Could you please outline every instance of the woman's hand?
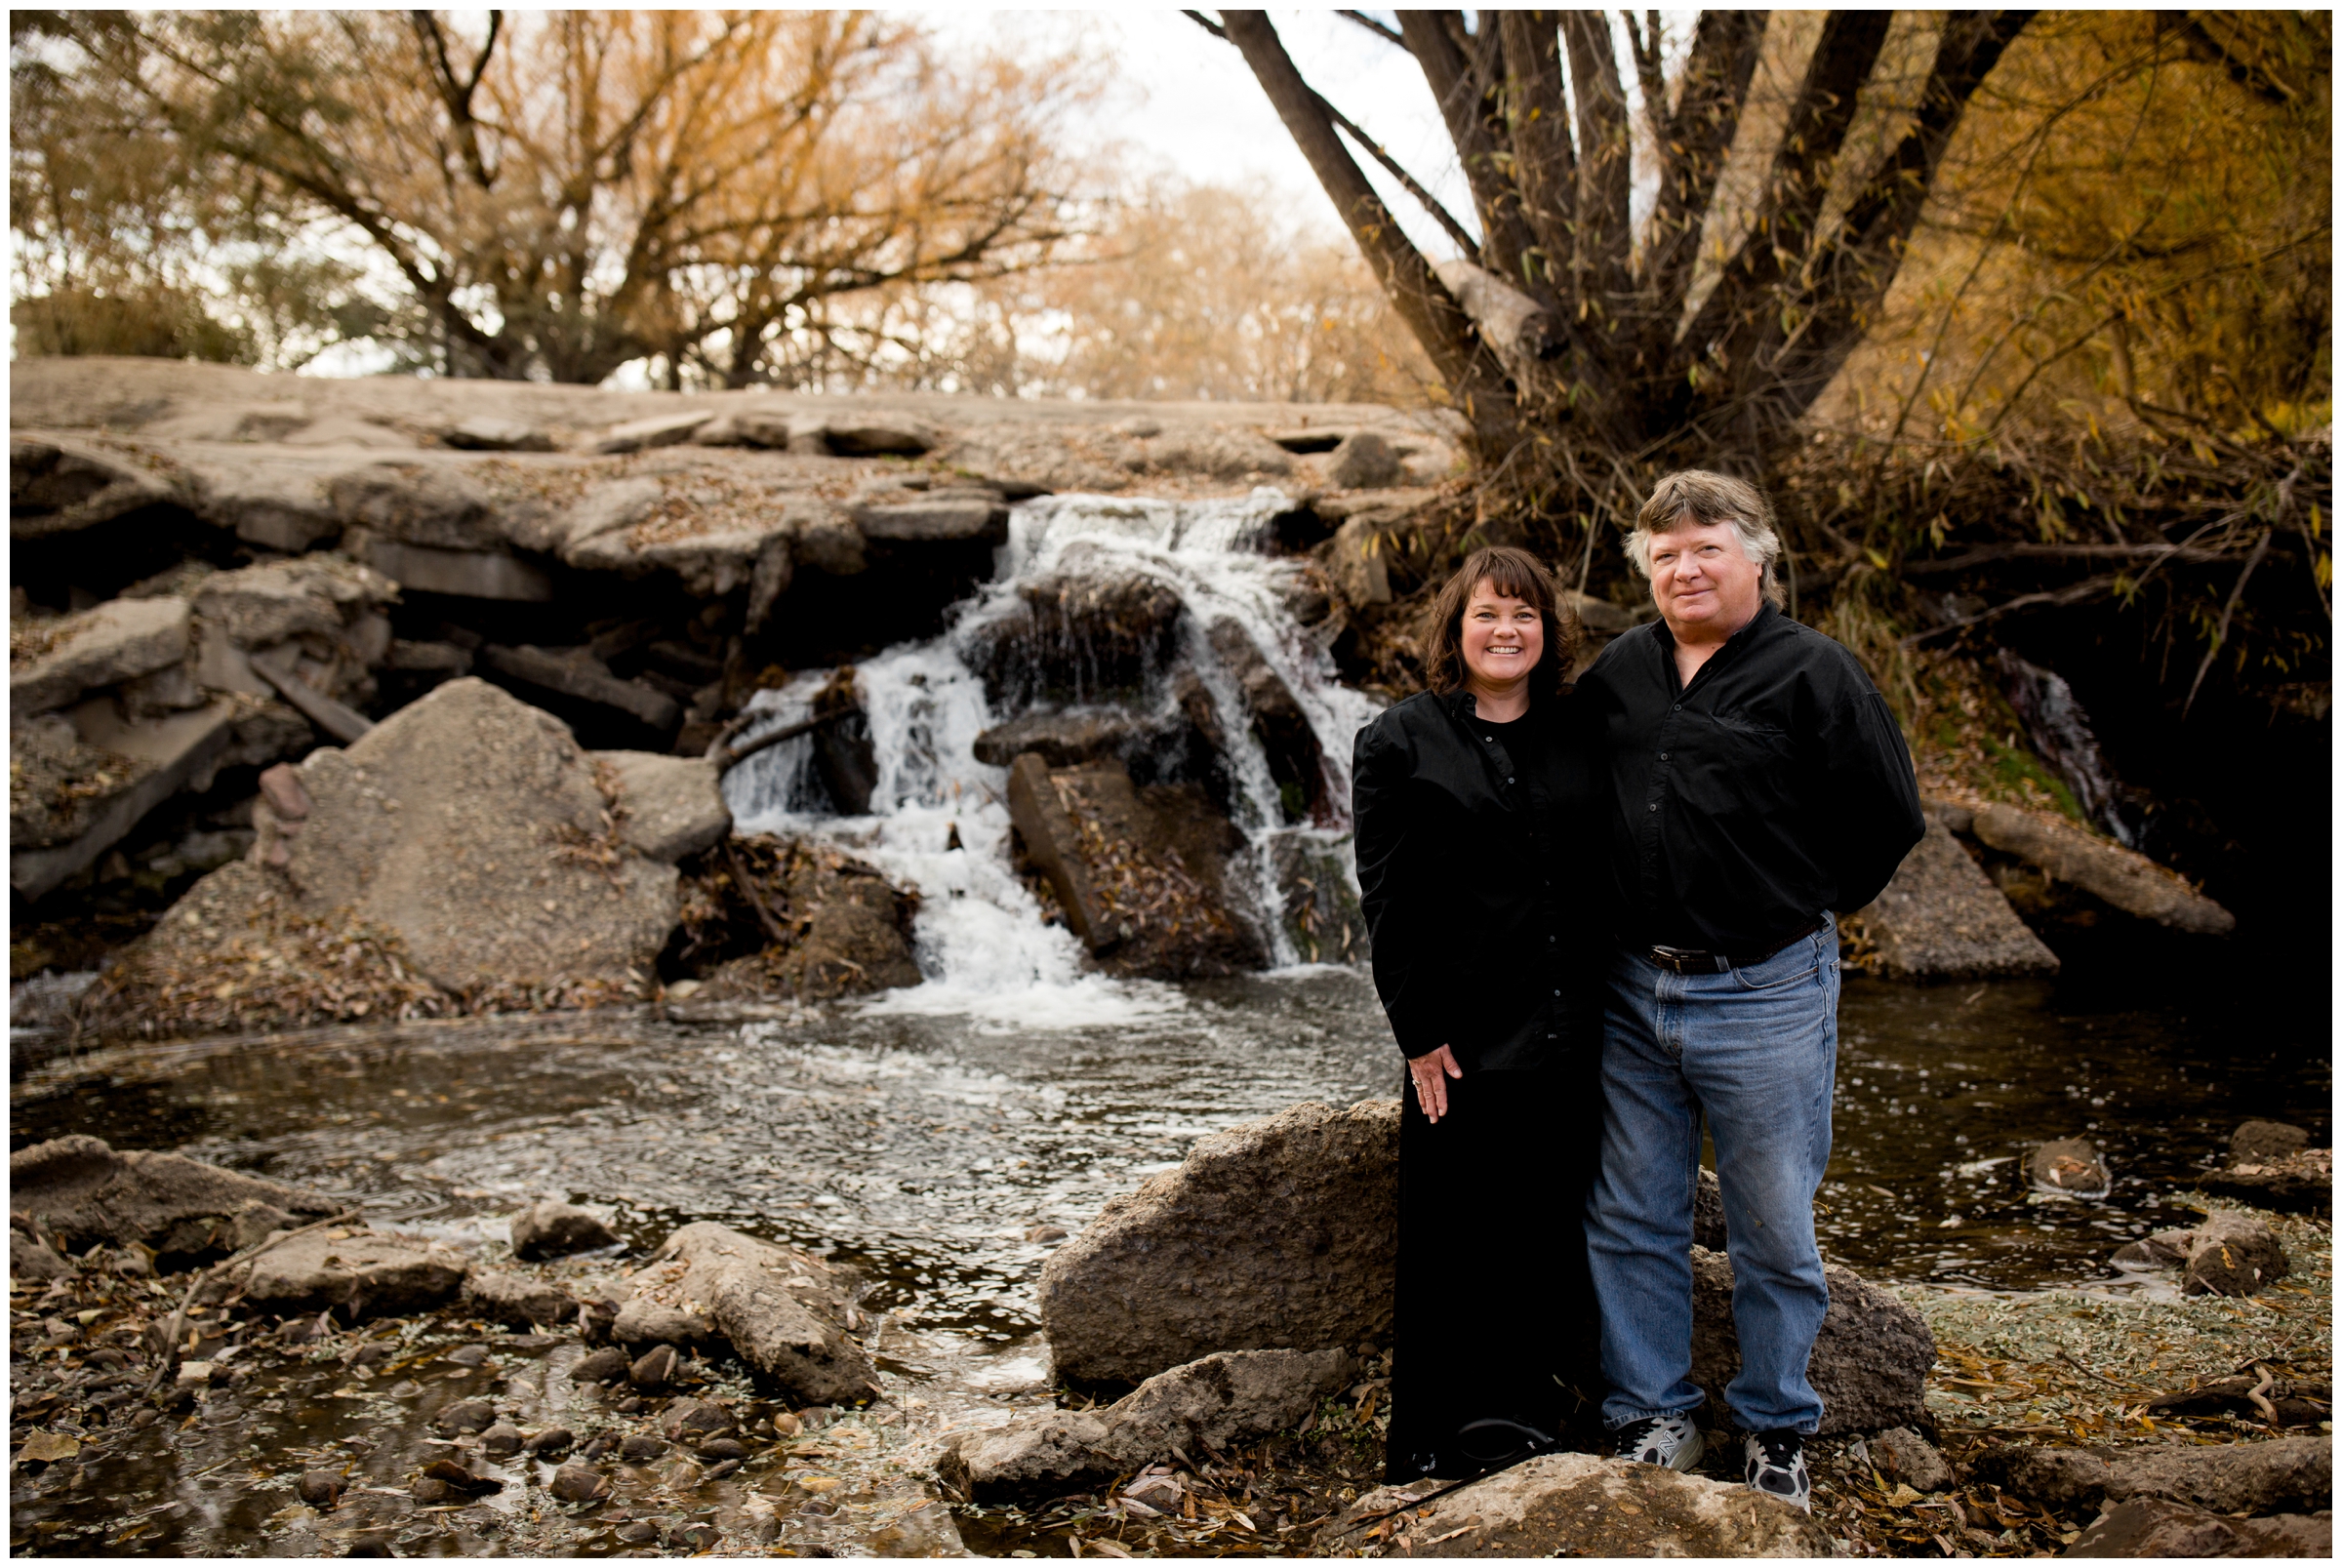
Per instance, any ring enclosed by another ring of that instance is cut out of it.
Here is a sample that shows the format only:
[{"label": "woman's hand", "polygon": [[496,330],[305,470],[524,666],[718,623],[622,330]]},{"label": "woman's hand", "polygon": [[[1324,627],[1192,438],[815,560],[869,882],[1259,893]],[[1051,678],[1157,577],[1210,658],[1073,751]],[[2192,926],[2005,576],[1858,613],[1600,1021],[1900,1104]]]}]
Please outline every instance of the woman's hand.
[{"label": "woman's hand", "polygon": [[1448,1046],[1444,1044],[1433,1051],[1408,1060],[1408,1064],[1420,1105],[1429,1122],[1435,1124],[1447,1111],[1446,1078],[1461,1078],[1463,1074]]}]

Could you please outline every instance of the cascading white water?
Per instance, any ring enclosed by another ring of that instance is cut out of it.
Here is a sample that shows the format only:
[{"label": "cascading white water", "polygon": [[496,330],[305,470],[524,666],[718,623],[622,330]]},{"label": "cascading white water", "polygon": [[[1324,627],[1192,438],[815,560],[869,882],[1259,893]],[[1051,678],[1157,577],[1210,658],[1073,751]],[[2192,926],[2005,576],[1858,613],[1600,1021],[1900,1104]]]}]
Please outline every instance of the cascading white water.
[{"label": "cascading white water", "polygon": [[[1064,929],[1043,924],[1039,906],[1011,868],[1005,771],[975,760],[977,736],[1012,715],[993,711],[983,680],[962,656],[988,623],[1020,611],[1019,587],[1069,567],[1069,550],[1083,571],[1141,575],[1173,590],[1183,606],[1177,662],[1199,679],[1223,716],[1232,815],[1253,848],[1240,866],[1277,965],[1300,961],[1278,916],[1283,900],[1271,864],[1276,839],[1287,834],[1338,848],[1346,835],[1351,742],[1377,704],[1341,685],[1327,653],[1296,623],[1279,595],[1299,568],[1261,551],[1289,499],[1266,488],[1242,499],[1186,502],[1060,495],[1016,506],[994,575],[943,637],[899,645],[856,666],[878,773],[867,817],[828,816],[809,736],[787,741],[743,762],[723,783],[739,829],[819,837],[860,855],[924,896],[915,935],[924,985],[884,994],[868,1005],[882,1010],[960,1014],[1026,1028],[1108,1023],[1184,1007],[1175,987],[1084,973],[1080,945]],[[1330,822],[1286,828],[1269,757],[1246,724],[1238,678],[1213,647],[1206,628],[1227,621],[1240,626],[1300,706],[1322,751]],[[818,670],[751,699],[749,710],[772,715],[764,730],[801,718],[829,672]],[[947,850],[954,825],[963,848]]]}]

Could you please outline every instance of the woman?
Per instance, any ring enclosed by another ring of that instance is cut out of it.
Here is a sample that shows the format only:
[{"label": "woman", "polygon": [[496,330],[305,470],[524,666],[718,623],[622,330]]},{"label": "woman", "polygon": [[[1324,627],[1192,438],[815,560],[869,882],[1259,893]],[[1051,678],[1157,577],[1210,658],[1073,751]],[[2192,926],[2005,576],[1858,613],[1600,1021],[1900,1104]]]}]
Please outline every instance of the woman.
[{"label": "woman", "polygon": [[1566,682],[1581,636],[1545,569],[1522,549],[1477,550],[1437,595],[1425,624],[1427,691],[1392,706],[1357,735],[1353,769],[1356,858],[1377,987],[1407,1065],[1400,1148],[1400,1223],[1388,1479],[1468,1476],[1556,1446],[1561,1419],[1579,1402],[1563,1386],[1593,1361],[1594,1328],[1580,1216],[1598,1138],[1598,852],[1594,775]]}]

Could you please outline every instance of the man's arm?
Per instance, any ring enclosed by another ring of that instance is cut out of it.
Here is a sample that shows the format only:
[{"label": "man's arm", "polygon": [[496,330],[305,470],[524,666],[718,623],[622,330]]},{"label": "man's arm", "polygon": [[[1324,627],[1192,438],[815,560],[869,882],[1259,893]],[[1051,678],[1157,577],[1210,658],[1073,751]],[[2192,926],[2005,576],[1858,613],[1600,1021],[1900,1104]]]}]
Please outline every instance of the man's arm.
[{"label": "man's arm", "polygon": [[1822,822],[1829,848],[1826,857],[1837,885],[1837,910],[1859,909],[1875,900],[1926,830],[1914,769],[1902,733],[1882,696],[1858,669],[1848,670],[1854,684],[1837,696],[1824,734],[1825,782]]}]

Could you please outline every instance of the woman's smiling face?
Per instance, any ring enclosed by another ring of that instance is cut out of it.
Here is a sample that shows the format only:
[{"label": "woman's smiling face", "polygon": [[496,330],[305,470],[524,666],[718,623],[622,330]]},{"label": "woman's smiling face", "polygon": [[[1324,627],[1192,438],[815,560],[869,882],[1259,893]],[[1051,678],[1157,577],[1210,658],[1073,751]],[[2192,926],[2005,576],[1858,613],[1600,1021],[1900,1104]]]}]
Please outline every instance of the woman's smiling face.
[{"label": "woman's smiling face", "polygon": [[1464,662],[1477,685],[1500,691],[1515,686],[1537,667],[1544,651],[1545,629],[1542,614],[1533,603],[1507,595],[1485,579],[1474,587],[1462,616],[1461,638]]}]

